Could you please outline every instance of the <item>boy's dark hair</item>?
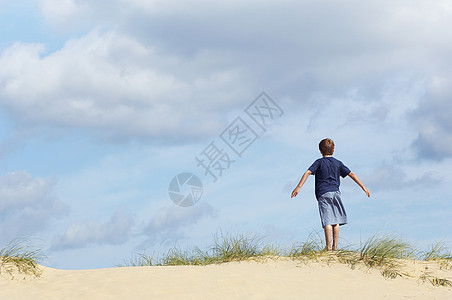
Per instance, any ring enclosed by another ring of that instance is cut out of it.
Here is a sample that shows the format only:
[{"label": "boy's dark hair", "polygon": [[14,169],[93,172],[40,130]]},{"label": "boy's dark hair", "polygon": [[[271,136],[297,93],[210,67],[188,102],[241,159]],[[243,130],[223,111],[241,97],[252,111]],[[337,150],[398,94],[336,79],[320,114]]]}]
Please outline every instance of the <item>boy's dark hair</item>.
[{"label": "boy's dark hair", "polygon": [[331,139],[327,138],[322,140],[321,140],[319,144],[319,149],[323,156],[328,155],[333,155],[334,149],[334,143]]}]

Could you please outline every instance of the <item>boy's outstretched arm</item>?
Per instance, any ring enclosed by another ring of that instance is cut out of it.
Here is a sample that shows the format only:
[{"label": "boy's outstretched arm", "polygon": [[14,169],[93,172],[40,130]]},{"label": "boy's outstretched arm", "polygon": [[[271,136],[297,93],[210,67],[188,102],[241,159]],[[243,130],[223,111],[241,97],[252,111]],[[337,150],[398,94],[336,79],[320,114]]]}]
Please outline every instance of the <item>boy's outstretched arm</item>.
[{"label": "boy's outstretched arm", "polygon": [[296,197],[299,192],[301,188],[307,179],[310,174],[311,176],[312,172],[309,170],[307,170],[303,175],[299,182],[297,186],[293,191],[291,197],[291,198]]},{"label": "boy's outstretched arm", "polygon": [[368,197],[370,197],[370,193],[369,191],[360,180],[357,175],[352,172],[351,172],[347,175],[351,178],[361,187]]}]

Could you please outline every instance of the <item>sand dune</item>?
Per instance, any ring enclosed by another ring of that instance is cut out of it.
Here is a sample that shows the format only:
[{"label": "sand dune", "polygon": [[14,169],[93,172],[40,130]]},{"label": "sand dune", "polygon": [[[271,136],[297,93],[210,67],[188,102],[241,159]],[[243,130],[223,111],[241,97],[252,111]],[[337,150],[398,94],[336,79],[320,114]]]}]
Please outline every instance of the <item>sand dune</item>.
[{"label": "sand dune", "polygon": [[418,261],[406,261],[405,271],[410,273],[412,277],[385,279],[378,270],[360,266],[353,270],[347,265],[335,262],[303,262],[286,258],[279,258],[262,261],[246,261],[204,266],[180,266],[134,267],[72,271],[43,268],[42,277],[36,278],[17,276],[13,279],[7,276],[0,277],[0,300],[29,299],[37,300],[42,299],[124,299],[128,300],[141,299],[311,299],[452,299],[452,287],[437,287],[428,282],[423,283],[418,277],[426,272],[437,277],[452,280],[452,269],[440,269],[437,263]]}]

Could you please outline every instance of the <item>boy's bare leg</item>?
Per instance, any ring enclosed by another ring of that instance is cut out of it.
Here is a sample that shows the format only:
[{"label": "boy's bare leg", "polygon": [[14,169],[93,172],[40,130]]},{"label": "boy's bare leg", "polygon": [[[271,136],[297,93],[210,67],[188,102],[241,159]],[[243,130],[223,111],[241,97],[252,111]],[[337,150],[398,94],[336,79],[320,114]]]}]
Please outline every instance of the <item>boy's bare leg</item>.
[{"label": "boy's bare leg", "polygon": [[332,227],[331,225],[327,225],[325,226],[324,227],[324,231],[326,243],[326,250],[331,252],[332,248],[331,244],[332,245],[331,241],[332,237]]},{"label": "boy's bare leg", "polygon": [[338,224],[332,226],[333,232],[333,242],[332,249],[333,251],[337,251],[338,247],[338,241],[340,225]]}]

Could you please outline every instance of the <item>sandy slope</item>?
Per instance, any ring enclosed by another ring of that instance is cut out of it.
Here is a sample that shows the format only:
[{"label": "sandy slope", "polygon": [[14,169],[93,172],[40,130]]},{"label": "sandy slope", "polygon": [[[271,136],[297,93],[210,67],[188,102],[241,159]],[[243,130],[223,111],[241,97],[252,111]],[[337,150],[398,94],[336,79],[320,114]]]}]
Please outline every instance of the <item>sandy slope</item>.
[{"label": "sandy slope", "polygon": [[124,299],[128,300],[139,299],[287,299],[452,299],[452,287],[436,287],[418,280],[424,269],[438,277],[452,279],[452,270],[440,270],[436,264],[430,263],[408,261],[406,270],[415,277],[409,278],[385,279],[378,270],[361,267],[352,270],[346,265],[338,263],[312,262],[306,264],[288,259],[281,258],[264,262],[248,261],[206,266],[148,267],[139,267],[70,271],[45,268],[41,277],[24,279],[17,277],[13,280],[6,277],[0,277],[0,300],[29,299]]}]

